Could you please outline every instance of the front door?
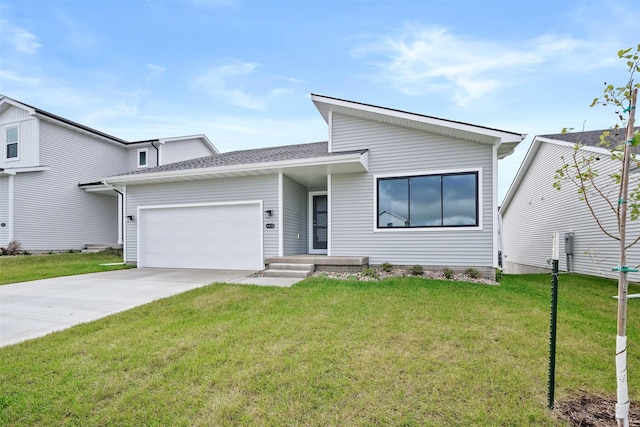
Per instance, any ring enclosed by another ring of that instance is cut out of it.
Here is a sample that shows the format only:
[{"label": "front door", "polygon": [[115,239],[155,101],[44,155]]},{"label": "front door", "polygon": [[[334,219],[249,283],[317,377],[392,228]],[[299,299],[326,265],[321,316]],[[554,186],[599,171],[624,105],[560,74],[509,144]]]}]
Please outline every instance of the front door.
[{"label": "front door", "polygon": [[311,239],[310,252],[323,254],[327,252],[328,226],[328,209],[327,194],[318,194],[310,196],[312,200],[311,207]]}]

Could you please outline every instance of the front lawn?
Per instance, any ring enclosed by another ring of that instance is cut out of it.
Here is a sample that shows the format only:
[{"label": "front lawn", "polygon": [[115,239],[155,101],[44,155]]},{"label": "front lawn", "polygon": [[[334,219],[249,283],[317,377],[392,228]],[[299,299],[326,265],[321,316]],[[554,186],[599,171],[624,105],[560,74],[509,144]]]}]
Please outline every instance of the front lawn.
[{"label": "front lawn", "polygon": [[122,256],[105,253],[60,253],[62,254],[7,256],[0,256],[0,285],[6,284],[40,279],[120,269],[130,267],[123,265],[104,266],[99,264],[122,262]]},{"label": "front lawn", "polygon": [[[214,284],[38,339],[0,349],[0,425],[268,425],[340,426],[344,425],[469,426],[557,426],[566,424],[547,408],[547,387],[550,275],[506,276],[500,286],[415,278],[386,279],[380,282],[339,281],[320,278],[309,279],[291,288],[278,288]],[[616,286],[613,281],[576,275],[560,276],[556,397],[560,400],[579,392],[615,396],[615,346]],[[640,300],[628,300],[630,389],[633,406],[640,381],[637,350]]]}]

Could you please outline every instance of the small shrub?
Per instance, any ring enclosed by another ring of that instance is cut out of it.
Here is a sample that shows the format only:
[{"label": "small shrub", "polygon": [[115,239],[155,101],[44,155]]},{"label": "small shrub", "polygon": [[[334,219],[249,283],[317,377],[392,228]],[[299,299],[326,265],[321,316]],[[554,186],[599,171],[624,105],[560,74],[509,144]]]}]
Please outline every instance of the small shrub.
[{"label": "small shrub", "polygon": [[477,270],[473,268],[467,268],[464,273],[467,276],[474,279],[478,279],[482,277],[481,273]]},{"label": "small shrub", "polygon": [[409,274],[415,276],[422,276],[424,273],[424,268],[420,265],[413,265],[409,270]]},{"label": "small shrub", "polygon": [[9,244],[4,248],[0,248],[0,253],[1,255],[12,256],[20,254],[22,250],[20,242],[17,241],[17,240],[13,240],[9,242]]},{"label": "small shrub", "polygon": [[379,273],[375,269],[371,267],[364,268],[361,273],[363,275],[361,276],[368,277],[374,279],[378,279],[379,277]]},{"label": "small shrub", "polygon": [[29,251],[25,250],[22,252],[22,255],[29,256],[27,255],[31,255],[31,253]]},{"label": "small shrub", "polygon": [[384,272],[389,273],[392,271],[393,267],[393,265],[387,262],[383,262],[385,263],[381,264],[380,269]]},{"label": "small shrub", "polygon": [[445,278],[449,280],[453,279],[455,274],[453,270],[451,268],[445,267],[443,271],[443,274]]}]

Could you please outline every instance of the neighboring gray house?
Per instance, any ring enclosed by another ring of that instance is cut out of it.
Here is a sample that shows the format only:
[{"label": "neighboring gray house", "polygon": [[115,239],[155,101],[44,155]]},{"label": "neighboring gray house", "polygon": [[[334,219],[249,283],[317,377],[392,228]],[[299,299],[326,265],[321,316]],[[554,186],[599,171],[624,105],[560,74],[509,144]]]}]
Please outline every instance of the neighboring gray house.
[{"label": "neighboring gray house", "polygon": [[[596,154],[597,158],[597,167],[601,177],[618,170],[621,163],[611,159],[611,151],[598,145],[603,130],[536,136],[501,206],[503,257],[505,273],[525,273],[551,271],[552,232],[560,232],[560,270],[614,278],[618,274],[611,269],[618,265],[619,245],[617,241],[605,236],[598,226],[584,201],[579,200],[576,186],[566,181],[560,191],[552,187],[555,173],[562,165],[562,156],[570,160],[577,141],[584,145],[577,156]],[[616,232],[616,220],[611,210],[602,200],[593,197],[595,212],[606,227]],[[628,251],[628,264],[633,267],[640,263],[640,246]],[[627,229],[628,240],[637,238],[640,233],[640,222],[629,222]],[[608,188],[609,196],[615,205],[618,199],[617,188]],[[618,135],[612,134],[610,138],[613,142],[625,140],[624,130],[620,130]],[[567,233],[573,233],[573,247],[564,244]],[[636,165],[630,176],[631,181],[637,180],[640,175]],[[640,275],[632,272],[630,279],[636,281],[640,280]]]},{"label": "neighboring gray house", "polygon": [[129,142],[0,95],[0,246],[4,247],[12,240],[18,240],[26,251],[40,251],[80,249],[89,244],[115,246],[122,243],[122,195],[102,183],[104,177],[187,159],[211,155],[218,152],[204,135],[133,142]]},{"label": "neighboring gray house", "polygon": [[113,176],[104,181],[125,195],[125,260],[141,267],[172,267],[262,269],[266,258],[302,254],[324,254],[332,256],[368,256],[371,264],[419,265],[445,267],[474,267],[491,276],[498,261],[497,160],[510,154],[525,136],[521,134],[313,94],[311,99],[328,125],[329,140],[325,142],[231,152]]}]

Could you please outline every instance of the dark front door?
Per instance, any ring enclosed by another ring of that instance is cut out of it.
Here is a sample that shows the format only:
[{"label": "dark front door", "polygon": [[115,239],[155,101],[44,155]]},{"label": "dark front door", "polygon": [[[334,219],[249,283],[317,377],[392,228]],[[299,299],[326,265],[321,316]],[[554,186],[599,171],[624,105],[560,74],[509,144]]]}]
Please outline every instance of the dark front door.
[{"label": "dark front door", "polygon": [[313,250],[326,250],[327,248],[328,209],[327,195],[313,195],[313,210],[312,214],[313,226],[312,239],[313,237]]}]

